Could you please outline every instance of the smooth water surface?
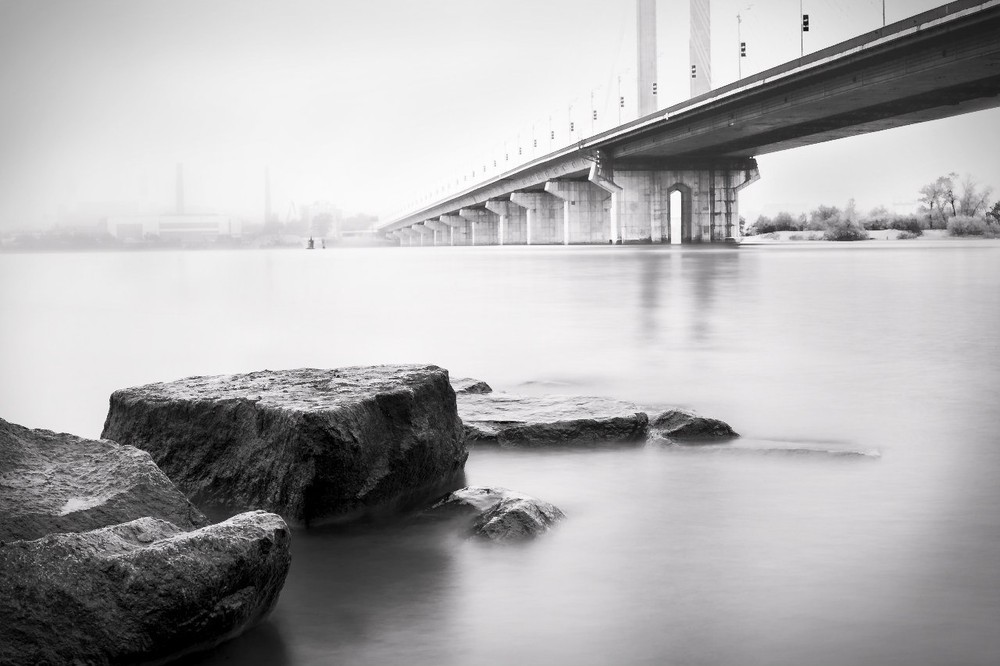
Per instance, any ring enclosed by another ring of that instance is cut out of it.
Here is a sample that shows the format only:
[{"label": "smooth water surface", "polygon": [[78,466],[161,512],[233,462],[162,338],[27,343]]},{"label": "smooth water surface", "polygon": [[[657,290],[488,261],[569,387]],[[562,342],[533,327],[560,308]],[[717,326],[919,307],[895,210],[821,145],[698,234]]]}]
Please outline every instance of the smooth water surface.
[{"label": "smooth water surface", "polygon": [[554,502],[569,518],[535,542],[505,548],[466,540],[442,527],[406,523],[294,534],[292,573],[270,620],[193,663],[229,664],[997,664],[1000,657],[1000,243],[908,241],[728,248],[659,247],[330,249],[323,251],[218,251],[0,255],[0,417],[29,426],[99,436],[112,389],[185,376],[261,369],[396,362],[434,363],[509,391],[608,395],[647,404],[680,404],[726,420],[745,436],[738,446],[678,449],[659,445],[540,451],[475,449],[467,465],[468,483],[502,485]]}]

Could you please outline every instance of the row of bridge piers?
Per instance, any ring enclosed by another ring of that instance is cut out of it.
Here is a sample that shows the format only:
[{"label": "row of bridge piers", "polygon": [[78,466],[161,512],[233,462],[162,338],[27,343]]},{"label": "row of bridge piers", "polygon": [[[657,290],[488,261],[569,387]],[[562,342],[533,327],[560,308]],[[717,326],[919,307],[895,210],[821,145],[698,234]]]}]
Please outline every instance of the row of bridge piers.
[{"label": "row of bridge piers", "polygon": [[403,246],[464,246],[638,243],[688,243],[719,242],[739,237],[738,191],[760,178],[756,163],[751,157],[741,159],[678,164],[633,164],[602,172],[599,162],[594,163],[586,179],[550,179],[432,217],[389,232]]}]

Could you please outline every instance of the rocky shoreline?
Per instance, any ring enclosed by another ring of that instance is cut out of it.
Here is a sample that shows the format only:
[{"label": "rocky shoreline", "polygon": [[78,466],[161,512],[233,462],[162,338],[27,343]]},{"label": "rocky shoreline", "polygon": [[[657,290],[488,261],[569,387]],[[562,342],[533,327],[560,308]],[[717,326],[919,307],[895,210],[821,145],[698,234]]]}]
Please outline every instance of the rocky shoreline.
[{"label": "rocky shoreline", "polygon": [[[462,487],[469,446],[532,447],[608,444],[722,442],[739,436],[725,423],[679,409],[653,414],[623,401],[572,396],[519,396],[496,392],[479,379],[453,379],[438,366],[405,365],[276,371],[185,379],[118,390],[112,395],[101,441],[27,428],[0,420],[0,565],[0,623],[6,634],[0,645],[0,663],[97,664],[162,663],[235,637],[265,617],[276,603],[290,566],[291,529],[408,511],[430,519],[449,519],[468,537],[506,543],[538,537],[566,517],[557,506],[502,487]],[[206,514],[221,510],[228,519],[213,524]]]},{"label": "rocky shoreline", "polygon": [[0,572],[0,621],[5,637],[0,643],[0,664],[116,664],[171,660],[191,650],[210,647],[244,632],[273,608],[290,566],[290,533],[279,515],[263,512],[243,513],[215,526],[184,496],[143,451],[118,443],[24,428],[0,419]]}]

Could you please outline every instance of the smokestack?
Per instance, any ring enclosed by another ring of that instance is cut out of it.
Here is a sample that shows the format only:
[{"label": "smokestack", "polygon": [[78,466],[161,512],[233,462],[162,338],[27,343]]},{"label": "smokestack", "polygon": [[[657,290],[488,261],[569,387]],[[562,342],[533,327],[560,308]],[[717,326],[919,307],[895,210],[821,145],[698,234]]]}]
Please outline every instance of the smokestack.
[{"label": "smokestack", "polygon": [[270,188],[269,167],[265,166],[265,212],[264,223],[268,224],[271,218],[271,195]]},{"label": "smokestack", "polygon": [[656,0],[637,0],[637,32],[638,86],[637,90],[638,112],[640,117],[653,113],[657,110],[657,58],[656,29]]},{"label": "smokestack", "polygon": [[711,91],[711,67],[710,12],[710,0],[691,0],[690,9],[691,30],[689,47],[690,51],[691,73],[691,85],[690,90],[691,98]]},{"label": "smokestack", "polygon": [[176,168],[176,199],[175,201],[176,215],[184,215],[184,193],[183,170],[183,163],[177,163]]}]

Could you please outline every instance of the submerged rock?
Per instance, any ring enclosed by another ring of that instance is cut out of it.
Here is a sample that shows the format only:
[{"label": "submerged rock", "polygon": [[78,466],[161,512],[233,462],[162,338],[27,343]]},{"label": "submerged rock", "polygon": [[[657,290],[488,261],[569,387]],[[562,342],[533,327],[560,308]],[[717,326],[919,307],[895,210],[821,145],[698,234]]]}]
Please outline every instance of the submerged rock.
[{"label": "submerged rock", "polygon": [[379,366],[254,372],[249,374],[191,378],[114,391],[102,436],[149,451],[158,465],[197,504],[239,510],[259,508],[279,513],[293,525],[343,519],[436,495],[459,484],[467,454],[462,428],[447,371],[435,366]]},{"label": "submerged rock", "polygon": [[443,516],[478,516],[504,499],[509,498],[533,499],[528,496],[503,487],[469,486],[454,491],[433,505],[429,511],[434,515]]},{"label": "submerged rock", "polygon": [[38,539],[0,543],[0,625],[4,629],[0,647],[0,663],[35,664],[128,664],[166,661],[196,649],[209,647],[237,635],[266,615],[275,604],[290,563],[288,528],[279,516],[262,512],[240,514],[222,523],[187,532],[164,520],[145,518],[82,533],[57,533]]},{"label": "submerged rock", "polygon": [[717,419],[701,416],[689,410],[677,409],[671,409],[661,413],[651,420],[649,425],[652,433],[670,439],[700,441],[716,441],[736,438],[740,436],[726,423]]},{"label": "submerged rock", "polygon": [[631,404],[605,398],[572,396],[522,396],[492,393],[485,395],[464,394],[458,395],[458,409],[465,427],[465,436],[470,444],[491,443],[503,446],[538,446],[550,444],[571,444],[631,441],[641,441],[645,438],[649,417]]},{"label": "submerged rock", "polygon": [[458,394],[478,394],[493,393],[492,387],[486,382],[470,378],[455,378],[450,381],[457,395]]},{"label": "submerged rock", "polygon": [[564,513],[554,505],[502,487],[466,487],[453,492],[430,509],[429,514],[445,517],[462,516],[473,520],[469,528],[472,535],[496,541],[510,541],[527,539],[548,531],[552,525],[565,517]]},{"label": "submerged rock", "polygon": [[146,452],[109,441],[92,440],[68,434],[23,427],[0,419],[0,541],[36,539],[53,532],[81,532],[146,517],[164,519],[186,531],[209,524],[208,519],[171,483]]}]

